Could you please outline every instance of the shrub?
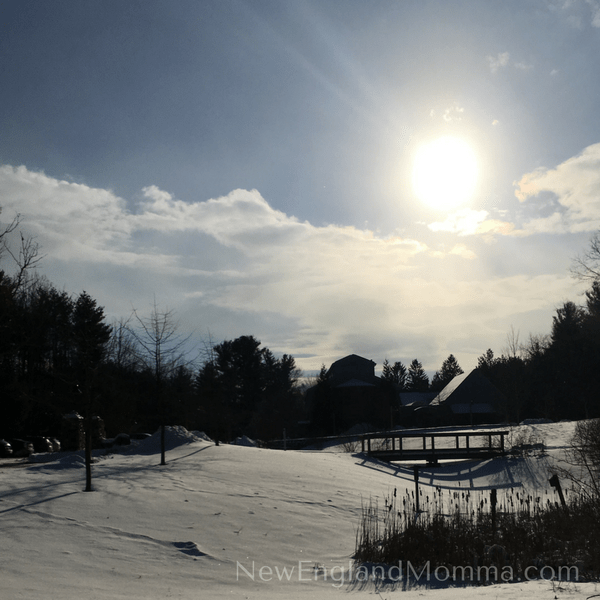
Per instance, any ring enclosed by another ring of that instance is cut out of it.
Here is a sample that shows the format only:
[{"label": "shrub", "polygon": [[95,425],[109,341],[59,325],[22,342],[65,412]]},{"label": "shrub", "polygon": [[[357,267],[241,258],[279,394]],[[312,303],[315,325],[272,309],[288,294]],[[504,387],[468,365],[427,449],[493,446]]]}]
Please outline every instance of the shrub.
[{"label": "shrub", "polygon": [[511,455],[516,457],[536,455],[544,455],[546,447],[544,438],[536,433],[535,431],[522,428],[516,428],[512,427],[509,431],[506,441],[506,448]]},{"label": "shrub", "polygon": [[595,498],[598,503],[600,499],[600,419],[591,419],[577,422],[573,436],[570,442],[568,453],[568,459],[572,468],[564,473],[579,487],[580,491],[590,499]]},{"label": "shrub", "polygon": [[385,499],[383,507],[372,501],[362,507],[362,516],[357,532],[355,558],[357,562],[395,565],[400,561],[411,563],[418,570],[427,564],[451,567],[495,567],[499,571],[509,567],[515,578],[523,577],[528,566],[536,567],[538,573],[545,565],[559,573],[561,567],[576,566],[579,577],[598,577],[600,573],[600,511],[597,503],[584,496],[573,497],[566,510],[547,492],[540,496],[533,496],[514,489],[506,490],[503,497],[499,497],[495,512],[491,510],[490,498],[482,492],[447,490],[437,488],[427,495],[420,494],[420,504],[425,510],[416,514],[414,492],[407,492],[403,498],[398,498],[396,489],[392,496]]}]

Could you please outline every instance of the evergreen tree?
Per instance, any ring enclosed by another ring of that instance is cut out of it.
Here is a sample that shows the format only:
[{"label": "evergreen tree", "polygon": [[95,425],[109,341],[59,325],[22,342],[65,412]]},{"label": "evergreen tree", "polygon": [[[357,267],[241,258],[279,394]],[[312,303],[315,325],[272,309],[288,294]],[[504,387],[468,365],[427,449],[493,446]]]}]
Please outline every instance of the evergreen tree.
[{"label": "evergreen tree", "polygon": [[392,381],[393,379],[391,366],[387,358],[385,358],[382,367],[382,379],[383,379],[387,381]]},{"label": "evergreen tree", "polygon": [[407,369],[402,363],[398,361],[391,366],[387,358],[383,362],[382,379],[395,384],[399,391],[405,391],[407,384]]},{"label": "evergreen tree", "polygon": [[600,280],[596,280],[592,283],[592,287],[589,290],[585,292],[587,312],[588,316],[595,318],[600,319]]},{"label": "evergreen tree", "polygon": [[574,303],[569,301],[558,308],[552,320],[552,327],[549,346],[545,356],[548,384],[545,395],[545,416],[554,419],[572,418],[570,419],[586,418],[590,398],[587,384],[589,380],[587,363],[588,353],[583,332],[585,321],[585,311]]},{"label": "evergreen tree", "polygon": [[477,368],[484,374],[492,368],[495,360],[493,351],[489,348],[483,355],[478,358],[478,363]]},{"label": "evergreen tree", "polygon": [[335,405],[332,390],[329,381],[329,372],[325,364],[322,364],[318,375],[316,379],[316,383],[311,389],[312,394],[310,397],[310,419],[313,430],[317,435],[326,435],[336,433],[335,412]]},{"label": "evergreen tree", "polygon": [[553,345],[558,346],[563,344],[572,345],[580,335],[585,315],[583,309],[571,301],[563,303],[563,306],[557,309],[556,314],[553,318],[551,338]]},{"label": "evergreen tree", "polygon": [[434,374],[431,385],[432,391],[440,391],[457,376],[464,373],[458,362],[454,356],[451,353],[443,363],[441,369]]},{"label": "evergreen tree", "polygon": [[214,346],[211,350],[210,358],[201,369],[196,380],[198,394],[200,398],[201,409],[207,416],[210,409],[212,427],[230,440],[242,434],[258,435],[271,438],[282,436],[282,428],[292,426],[297,420],[294,416],[297,411],[297,382],[299,374],[293,357],[285,354],[278,360],[269,349],[260,347],[260,341],[251,336],[242,336],[233,340],[228,340]]},{"label": "evergreen tree", "polygon": [[427,392],[429,389],[429,380],[427,375],[424,370],[422,365],[418,359],[414,359],[411,363],[408,369],[407,384],[407,390],[411,392]]}]

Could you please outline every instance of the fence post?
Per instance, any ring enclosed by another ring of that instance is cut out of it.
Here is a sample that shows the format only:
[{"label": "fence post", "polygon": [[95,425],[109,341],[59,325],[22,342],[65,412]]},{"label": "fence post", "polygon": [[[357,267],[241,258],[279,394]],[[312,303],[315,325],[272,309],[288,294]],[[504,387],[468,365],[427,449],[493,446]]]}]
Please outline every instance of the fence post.
[{"label": "fence post", "polygon": [[491,515],[492,531],[493,537],[495,537],[496,531],[496,516],[497,494],[497,490],[492,488],[490,497]]},{"label": "fence post", "polygon": [[419,501],[419,487],[418,483],[419,479],[419,468],[416,464],[413,468],[414,477],[415,485],[416,512],[418,513],[420,512]]}]

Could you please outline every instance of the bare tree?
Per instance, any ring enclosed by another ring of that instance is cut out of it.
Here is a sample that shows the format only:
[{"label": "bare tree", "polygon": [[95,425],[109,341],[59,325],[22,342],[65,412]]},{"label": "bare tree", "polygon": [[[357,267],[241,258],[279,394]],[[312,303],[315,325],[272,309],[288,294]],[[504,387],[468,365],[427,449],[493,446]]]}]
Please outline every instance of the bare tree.
[{"label": "bare tree", "polygon": [[33,237],[27,237],[20,231],[18,232],[19,240],[17,249],[10,242],[13,233],[17,231],[21,222],[21,218],[18,213],[9,224],[3,226],[0,230],[0,262],[4,254],[8,254],[12,259],[16,268],[16,272],[12,277],[14,287],[18,290],[23,286],[27,278],[27,274],[31,269],[35,268],[38,262],[44,257],[39,254],[39,245]]},{"label": "bare tree", "polygon": [[592,236],[588,250],[582,254],[575,257],[572,261],[570,272],[575,278],[586,281],[592,281],[600,279],[600,231]]},{"label": "bare tree", "polygon": [[137,367],[138,361],[138,354],[136,341],[133,336],[130,329],[130,323],[131,319],[124,319],[122,318],[112,324],[112,334],[109,343],[107,353],[108,360],[118,369],[124,371],[133,371]]},{"label": "bare tree", "polygon": [[128,328],[138,348],[138,359],[141,365],[152,373],[155,385],[155,398],[159,412],[161,427],[161,465],[166,465],[165,434],[165,428],[167,404],[164,395],[164,389],[165,381],[180,367],[194,362],[186,359],[186,351],[191,334],[185,337],[178,333],[179,324],[176,320],[174,311],[169,309],[161,309],[154,298],[152,310],[148,317],[142,317],[134,310],[132,319],[134,326]]},{"label": "bare tree", "polygon": [[584,495],[593,498],[596,502],[600,501],[600,419],[578,420],[573,436],[567,449],[566,461],[570,468],[565,469],[559,469],[562,475],[568,478]]},{"label": "bare tree", "polygon": [[501,350],[503,354],[505,354],[509,358],[520,358],[522,351],[522,347],[519,341],[519,330],[515,331],[514,325],[511,325],[510,329],[506,336],[507,346]]}]

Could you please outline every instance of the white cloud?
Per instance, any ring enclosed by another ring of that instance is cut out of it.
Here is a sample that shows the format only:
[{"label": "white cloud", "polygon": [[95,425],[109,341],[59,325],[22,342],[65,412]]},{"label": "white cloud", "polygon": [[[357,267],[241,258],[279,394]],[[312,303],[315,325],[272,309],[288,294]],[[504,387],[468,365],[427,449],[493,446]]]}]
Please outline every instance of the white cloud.
[{"label": "white cloud", "polygon": [[514,193],[521,202],[531,202],[543,192],[554,194],[561,209],[546,217],[534,219],[524,225],[517,235],[526,235],[531,233],[546,232],[562,233],[569,232],[596,231],[600,226],[600,144],[594,144],[584,149],[582,153],[565,161],[553,169],[541,168],[526,174],[515,184],[518,188]]},{"label": "white cloud", "polygon": [[457,244],[451,249],[450,254],[456,255],[469,260],[476,258],[476,256],[474,252],[464,244]]},{"label": "white cloud", "polygon": [[[502,52],[495,56],[489,55],[486,57],[491,73],[494,74],[510,65],[510,52]],[[516,69],[522,71],[531,71],[534,67],[532,64],[521,61],[513,62],[512,66]]]},{"label": "white cloud", "polygon": [[465,108],[461,107],[455,102],[454,105],[445,109],[443,116],[445,122],[461,121]]},{"label": "white cloud", "polygon": [[589,21],[592,27],[600,27],[600,0],[585,0],[583,2],[572,0],[547,0],[547,5],[550,11],[555,12],[562,11],[560,12],[570,11],[566,16],[566,21],[575,29],[584,29],[584,21],[588,21],[589,17],[586,13],[583,8],[586,4],[588,6],[591,14],[591,21]]},{"label": "white cloud", "polygon": [[500,68],[506,67],[509,63],[510,56],[509,52],[503,52],[494,57],[494,56],[489,55],[486,57],[488,61],[489,66],[492,73],[496,73]]},{"label": "white cloud", "polygon": [[441,222],[435,222],[428,225],[429,229],[436,232],[441,231],[455,233],[461,236],[476,235],[483,235],[487,236],[493,234],[508,235],[515,226],[511,223],[494,219],[488,219],[489,213],[483,210],[462,209],[449,215],[445,221]]},{"label": "white cloud", "polygon": [[[253,334],[273,350],[314,357],[298,362],[302,368],[316,368],[350,352],[363,353],[380,363],[387,356],[399,361],[419,357],[428,368],[437,369],[452,351],[466,368],[499,337],[501,346],[508,324],[518,322],[518,315],[544,309],[550,314],[552,299],[564,297],[573,284],[568,278],[511,276],[500,279],[486,279],[478,269],[479,259],[466,244],[456,243],[448,253],[434,252],[420,240],[397,237],[380,237],[368,230],[332,225],[317,227],[274,209],[257,191],[235,190],[225,197],[187,203],[152,185],[143,189],[143,197],[134,210],[128,210],[127,203],[112,192],[58,180],[22,168],[0,167],[0,194],[5,220],[16,211],[22,213],[25,230],[36,235],[46,255],[41,270],[56,285],[74,293],[86,288],[112,316],[128,316],[132,305],[143,310],[156,292],[158,302],[180,311],[189,327],[220,337]],[[431,229],[473,235],[498,230],[508,225],[489,218],[486,211],[466,211]]]},{"label": "white cloud", "polygon": [[519,70],[526,71],[533,69],[533,65],[528,63],[520,62],[514,63],[514,67]]},{"label": "white cloud", "polygon": [[593,27],[600,28],[600,2],[597,0],[586,0],[586,2],[589,6],[591,11],[592,19],[591,23]]},{"label": "white cloud", "polygon": [[48,177],[44,174],[30,171],[23,167],[0,166],[0,202],[5,209],[4,219],[17,212],[27,217],[27,225],[33,235],[43,238],[47,250],[67,256],[73,254],[73,248],[86,252],[88,258],[92,258],[97,251],[109,251],[113,245],[125,243],[131,233],[131,224],[122,218],[125,202],[107,190],[89,188],[84,185],[61,181]]}]

